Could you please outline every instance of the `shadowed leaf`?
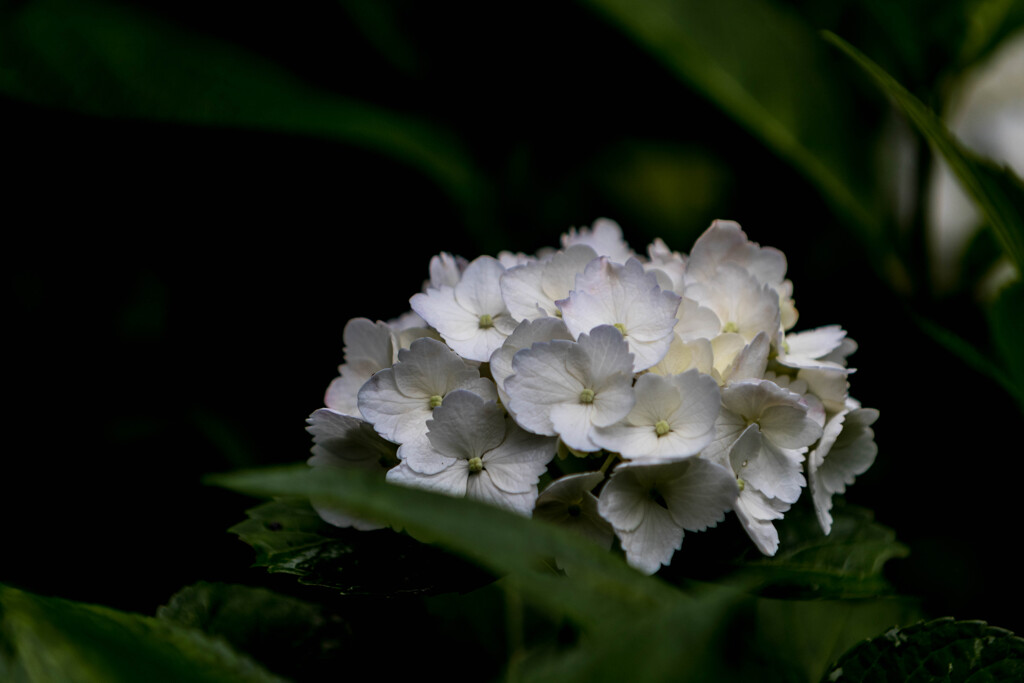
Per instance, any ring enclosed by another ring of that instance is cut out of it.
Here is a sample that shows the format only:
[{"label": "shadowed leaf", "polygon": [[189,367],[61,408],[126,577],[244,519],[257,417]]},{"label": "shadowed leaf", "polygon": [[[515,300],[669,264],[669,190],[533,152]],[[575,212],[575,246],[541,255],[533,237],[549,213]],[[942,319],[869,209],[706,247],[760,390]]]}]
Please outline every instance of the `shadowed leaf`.
[{"label": "shadowed leaf", "polygon": [[127,683],[142,680],[167,683],[185,681],[220,683],[227,680],[248,683],[283,682],[250,659],[234,651],[222,640],[208,637],[200,631],[148,617],[56,598],[33,595],[10,587],[0,586],[0,638],[10,674],[12,663],[28,682],[75,681],[79,683]]},{"label": "shadowed leaf", "polygon": [[894,628],[847,651],[823,677],[821,683],[858,683],[870,681],[913,681],[922,683],[956,681],[1011,681],[1024,679],[1024,640],[1003,629],[992,627],[980,621],[956,621],[951,618],[944,618],[904,628]]}]

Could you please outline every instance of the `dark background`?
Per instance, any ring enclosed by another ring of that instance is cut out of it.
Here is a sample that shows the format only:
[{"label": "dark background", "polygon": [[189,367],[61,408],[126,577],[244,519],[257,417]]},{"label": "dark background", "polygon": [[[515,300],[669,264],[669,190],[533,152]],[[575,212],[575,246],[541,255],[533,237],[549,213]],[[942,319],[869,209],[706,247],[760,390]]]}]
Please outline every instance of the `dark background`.
[{"label": "dark background", "polygon": [[[226,532],[255,501],[200,483],[203,473],[306,459],[310,442],[303,426],[342,361],[342,328],[351,316],[387,319],[402,313],[426,276],[430,257],[443,249],[469,258],[501,248],[527,252],[557,244],[559,233],[605,216],[618,220],[638,252],[656,235],[684,253],[714,218],[738,219],[752,240],[786,252],[802,329],[838,322],[861,346],[853,358],[852,395],[879,412],[877,464],[848,491],[848,501],[872,508],[912,551],[888,567],[898,591],[922,597],[928,615],[982,620],[1021,632],[1016,563],[1009,558],[1018,538],[1019,412],[999,386],[974,372],[916,327],[910,313],[929,315],[986,348],[985,318],[967,291],[939,298],[921,277],[919,253],[904,249],[911,287],[897,290],[807,180],[608,23],[575,4],[528,4],[514,11],[393,4],[403,39],[382,51],[347,3],[302,3],[288,9],[150,2],[154,17],[262,54],[316,85],[445,124],[466,144],[494,195],[485,230],[472,224],[430,178],[396,159],[340,142],[284,133],[90,115],[13,96],[0,97],[4,242],[5,432],[0,580],[31,590],[150,614],[180,587],[198,580],[260,582],[263,570],[249,568],[253,551]],[[913,60],[875,30],[881,20],[871,3],[791,4],[787,7],[812,25],[844,31],[922,96],[941,94],[949,17],[929,16]],[[839,68],[859,93],[857,120],[872,143],[889,110],[853,68]],[[651,187],[662,162],[685,187]],[[926,11],[909,2],[899,10],[924,22]],[[30,2],[3,7],[6,19]]]}]

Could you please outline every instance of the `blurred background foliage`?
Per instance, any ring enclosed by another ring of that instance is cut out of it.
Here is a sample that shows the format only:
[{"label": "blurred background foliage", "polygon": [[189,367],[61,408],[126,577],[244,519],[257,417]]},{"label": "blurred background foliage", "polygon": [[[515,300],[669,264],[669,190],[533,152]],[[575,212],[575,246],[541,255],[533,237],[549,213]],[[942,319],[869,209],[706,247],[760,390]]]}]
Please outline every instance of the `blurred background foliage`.
[{"label": "blurred background foliage", "polygon": [[[657,235],[684,253],[713,218],[737,219],[753,240],[785,251],[803,329],[838,322],[859,342],[851,394],[879,411],[877,463],[848,491],[847,500],[871,509],[911,551],[886,567],[899,592],[920,598],[926,615],[984,620],[1023,633],[1014,548],[1023,376],[1021,287],[1001,289],[1014,268],[985,215],[954,195],[935,149],[857,63],[820,33],[827,30],[858,49],[945,121],[974,152],[1022,171],[1022,1],[742,0],[590,0],[496,4],[345,0],[266,5],[235,2],[0,0],[0,148],[4,162],[4,265],[9,407],[3,495],[7,524],[0,580],[36,592],[150,614],[181,587],[200,580],[262,582],[249,548],[226,533],[252,499],[200,485],[203,473],[304,460],[310,447],[303,420],[317,406],[341,359],[341,330],[351,316],[385,319],[401,314],[427,274],[429,257],[442,250],[467,256],[556,245],[559,233],[605,215],[618,221],[638,251]],[[1011,75],[989,87],[989,118],[956,118],[980,73],[1009,58]],[[954,212],[959,218],[953,253],[937,235]],[[1000,176],[1012,200],[1020,181]],[[1020,223],[1021,204],[1003,206]]]}]

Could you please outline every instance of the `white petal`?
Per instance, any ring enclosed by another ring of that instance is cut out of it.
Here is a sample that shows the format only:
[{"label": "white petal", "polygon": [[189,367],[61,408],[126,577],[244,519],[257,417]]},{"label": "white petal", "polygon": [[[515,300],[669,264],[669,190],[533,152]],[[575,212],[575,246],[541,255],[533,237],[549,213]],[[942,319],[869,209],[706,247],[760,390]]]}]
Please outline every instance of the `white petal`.
[{"label": "white petal", "polygon": [[772,498],[776,498],[787,503],[793,503],[798,499],[802,488],[806,484],[802,468],[803,458],[800,452],[779,448],[763,437],[756,424],[752,424],[744,432],[732,447],[729,458],[733,470],[746,484]]},{"label": "white petal", "polygon": [[845,487],[851,484],[872,465],[877,454],[877,446],[874,442],[871,426],[878,417],[878,410],[860,408],[847,413],[840,413],[828,422],[819,446],[812,452],[808,462],[808,478],[818,520],[825,534],[830,533],[832,522],[831,512],[833,495],[845,492]]},{"label": "white petal", "polygon": [[605,218],[599,218],[593,224],[592,228],[571,229],[568,233],[562,236],[561,241],[563,247],[567,248],[577,244],[584,244],[592,247],[599,256],[606,256],[619,263],[623,263],[632,256],[632,252],[628,245],[623,238],[622,230],[616,222]]},{"label": "white petal", "polygon": [[386,478],[388,482],[404,486],[423,489],[455,497],[465,497],[469,475],[468,464],[463,460],[455,460],[451,466],[433,475],[425,475],[415,472],[404,461],[398,466],[388,471]]},{"label": "white petal", "polygon": [[413,470],[418,474],[429,475],[434,475],[450,467],[459,458],[439,452],[425,438],[402,444],[398,450],[398,456],[406,466]]},{"label": "white petal", "polygon": [[778,447],[789,449],[801,449],[813,444],[821,435],[821,427],[809,414],[806,404],[797,406],[787,405],[775,405],[767,406],[761,413],[758,422],[764,435]]},{"label": "white petal", "polygon": [[701,440],[706,436],[709,441],[721,407],[720,393],[717,383],[709,376],[692,370],[669,379],[680,395],[681,401],[669,416],[668,421],[672,429],[672,433],[688,439]]},{"label": "white petal", "polygon": [[459,282],[462,272],[466,267],[467,263],[466,258],[455,256],[449,253],[443,252],[432,257],[429,266],[429,286],[435,288],[446,286],[454,287]]},{"label": "white petal", "polygon": [[739,493],[736,478],[729,469],[700,458],[691,458],[686,460],[663,465],[665,483],[658,487],[667,504],[669,512],[676,524],[689,531],[702,531],[717,524],[724,519],[725,513],[731,509]]},{"label": "white petal", "polygon": [[691,341],[695,339],[711,339],[721,332],[723,323],[714,312],[691,298],[683,296],[677,313],[678,321],[674,329],[677,335],[684,341]]},{"label": "white petal", "polygon": [[315,466],[351,467],[383,471],[398,463],[394,444],[384,440],[376,433],[371,425],[363,420],[327,409],[321,409],[314,412],[308,420],[307,431],[313,436],[314,444],[309,464]]},{"label": "white petal", "polygon": [[592,439],[595,429],[593,424],[595,409],[594,405],[579,404],[578,400],[575,404],[567,403],[552,406],[550,410],[550,418],[554,431],[566,445],[575,450],[582,452],[593,452],[601,449],[596,443]]},{"label": "white petal", "polygon": [[427,399],[419,397],[410,397],[399,391],[392,369],[385,369],[375,374],[360,390],[358,403],[360,411],[364,418],[373,425],[376,431],[385,438],[396,443],[402,443],[425,437],[426,431],[426,421],[430,416],[431,410]]},{"label": "white petal", "polygon": [[540,477],[546,470],[546,466],[556,454],[556,440],[551,437],[540,436],[524,431],[510,419],[506,423],[506,434],[501,444],[484,455],[482,459],[484,469],[489,472],[494,485],[508,493],[525,493],[536,488]]},{"label": "white petal", "polygon": [[611,478],[600,493],[598,504],[599,513],[618,531],[633,531],[644,521],[646,504],[654,504],[650,496],[651,482],[646,478],[643,470],[624,467],[620,464],[613,472]]},{"label": "white petal", "polygon": [[507,312],[501,293],[500,281],[505,269],[498,260],[488,256],[480,256],[469,263],[460,281],[454,288],[454,296],[459,305],[477,316],[484,314],[489,314],[494,317]]},{"label": "white petal", "polygon": [[[754,380],[762,379],[765,375],[770,349],[769,336],[764,333],[759,333],[755,338],[743,347],[728,363],[726,367],[719,367],[718,347],[716,346],[716,367],[725,383],[730,383],[749,379]],[[724,337],[733,335],[721,335],[716,341]]]},{"label": "white petal", "polygon": [[712,374],[713,363],[714,357],[710,341],[706,339],[695,339],[685,343],[677,333],[670,346],[667,354],[660,362],[648,369],[650,373],[666,376],[682,373],[693,368],[705,374]]},{"label": "white petal", "polygon": [[774,556],[779,548],[779,535],[772,522],[775,519],[781,519],[790,506],[779,501],[769,499],[758,491],[746,488],[740,494],[735,504],[734,509],[743,527],[757,548],[765,555]]},{"label": "white petal", "polygon": [[446,345],[432,338],[422,338],[413,341],[409,348],[401,350],[398,355],[399,361],[394,367],[396,387],[404,394],[411,397],[421,397],[428,400],[433,395],[443,396],[450,391],[479,378],[479,370],[470,366]]},{"label": "white petal", "polygon": [[787,334],[785,338],[786,351],[785,357],[792,356],[805,359],[821,359],[839,348],[847,333],[838,325],[829,325],[810,330]]},{"label": "white petal", "polygon": [[509,398],[509,408],[521,426],[537,434],[556,435],[550,413],[553,405],[569,402],[577,402],[584,387],[581,380],[569,374],[566,368],[566,360],[575,342],[555,340],[545,343],[536,343],[529,348],[521,350],[514,355],[512,363],[514,373],[505,380],[505,390]]},{"label": "white petal", "polygon": [[562,476],[548,485],[538,498],[533,513],[534,518],[550,522],[568,528],[593,541],[603,548],[611,548],[614,538],[614,532],[611,526],[598,512],[598,500],[590,491],[605,477],[599,470]]},{"label": "white petal", "polygon": [[557,316],[558,310],[555,301],[566,297],[572,288],[577,274],[583,272],[587,264],[598,256],[591,247],[580,244],[557,253],[549,260],[512,268],[504,273],[500,282],[502,296],[511,315],[518,320],[530,320],[545,316]]},{"label": "white petal", "polygon": [[477,457],[482,457],[485,453],[501,444],[505,436],[505,423],[503,411],[495,402],[486,402],[477,395],[465,390],[457,390],[447,395],[440,406],[434,409],[432,419],[428,421],[428,439],[435,450],[444,455],[467,460]]},{"label": "white petal", "polygon": [[502,347],[491,356],[489,364],[491,375],[496,383],[499,394],[503,403],[507,406],[509,402],[507,394],[504,389],[504,383],[514,372],[512,364],[515,353],[522,349],[531,347],[534,343],[551,341],[555,339],[560,339],[571,341],[571,336],[561,320],[553,317],[547,317],[534,320],[526,320],[519,324],[512,333],[503,343]]},{"label": "white petal", "polygon": [[331,382],[325,395],[325,406],[348,415],[359,415],[357,397],[359,389],[375,372],[391,366],[395,362],[392,332],[388,325],[382,322],[373,322],[365,318],[355,318],[348,321],[343,332],[345,363],[339,367],[340,376]]},{"label": "white petal", "polygon": [[568,328],[576,338],[600,325],[621,326],[625,331],[626,340],[634,356],[634,371],[644,370],[660,361],[667,352],[673,338],[673,329],[676,324],[675,314],[680,302],[680,296],[660,288],[654,275],[646,272],[637,260],[631,259],[621,266],[603,257],[589,263],[583,274],[577,276],[575,288],[568,297],[557,302]]},{"label": "white petal", "polygon": [[[346,469],[357,468],[375,472],[383,479],[387,470],[397,463],[394,445],[383,440],[368,423],[348,415],[343,415],[329,409],[321,409],[310,415],[308,430],[314,437],[313,455],[307,461],[310,466]],[[330,502],[313,497],[310,502],[313,508],[324,521],[337,527],[353,527],[359,530],[371,530],[385,528],[384,524],[354,516]]]},{"label": "white petal", "polygon": [[648,575],[656,573],[662,565],[668,565],[674,553],[681,548],[684,532],[682,528],[675,523],[667,510],[656,504],[652,503],[646,506],[646,512],[643,522],[635,529],[631,531],[616,529],[629,565]]},{"label": "white petal", "polygon": [[750,242],[738,223],[732,221],[716,220],[696,241],[691,251],[687,266],[690,277],[708,277],[723,263],[729,262],[739,265],[753,274],[761,283],[781,284],[787,268],[786,258],[782,252],[770,247],[761,248],[756,243]]},{"label": "white petal", "polygon": [[537,491],[536,486],[524,493],[507,493],[495,485],[489,472],[485,469],[477,473],[469,475],[467,486],[467,497],[487,503],[526,516],[530,516],[537,498]]}]

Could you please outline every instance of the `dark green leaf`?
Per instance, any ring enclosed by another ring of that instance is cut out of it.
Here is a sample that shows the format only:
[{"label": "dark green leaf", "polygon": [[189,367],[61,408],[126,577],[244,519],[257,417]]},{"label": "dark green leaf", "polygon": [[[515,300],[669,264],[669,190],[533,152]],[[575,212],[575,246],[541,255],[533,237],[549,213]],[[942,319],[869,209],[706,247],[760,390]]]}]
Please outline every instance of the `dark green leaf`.
[{"label": "dark green leaf", "polygon": [[756,647],[762,652],[750,654],[764,659],[774,658],[778,660],[777,668],[787,667],[793,675],[785,680],[817,681],[823,671],[852,646],[871,637],[895,624],[912,623],[923,617],[916,600],[899,597],[862,600],[800,600],[759,598],[756,602]]},{"label": "dark green leaf", "polygon": [[845,217],[873,244],[876,240],[881,222],[872,206],[869,192],[861,186],[864,146],[851,133],[857,126],[849,91],[844,91],[812,29],[781,5],[760,0],[727,0],[711,3],[694,0],[585,0],[674,72],[806,176],[841,215]]},{"label": "dark green leaf", "polygon": [[1011,391],[1017,398],[1019,406],[1024,410],[1024,337],[1024,283],[1019,280],[1003,289],[991,306],[989,312],[990,329],[1000,357],[1000,366],[997,374],[1009,386]]},{"label": "dark green leaf", "polygon": [[989,626],[981,621],[957,621],[947,618],[918,624],[905,628],[892,628],[874,639],[855,646],[844,654],[822,679],[822,683],[845,683],[899,681],[932,682],[969,681],[973,683],[1024,680],[1024,640],[1005,630]]},{"label": "dark green leaf", "polygon": [[207,635],[224,639],[238,651],[253,657],[272,670],[292,676],[300,672],[327,670],[349,626],[335,615],[327,613],[323,606],[261,588],[230,584],[201,582],[184,588],[174,595],[167,604],[157,610],[157,618],[166,622],[201,631]]},{"label": "dark green leaf", "polygon": [[142,119],[319,136],[388,155],[425,173],[453,198],[472,220],[479,220],[487,190],[470,156],[455,136],[424,121],[307,85],[278,65],[235,46],[175,26],[123,4],[42,0],[4,8],[0,31],[0,93],[42,105],[68,108],[97,116]]},{"label": "dark green leaf", "polygon": [[[990,355],[986,354],[966,340],[950,330],[922,317],[916,316],[917,323],[934,340],[970,367],[994,381],[1024,405],[1024,385],[1014,383],[1009,373]],[[1011,353],[1019,353],[1019,347],[1015,349],[1011,347],[1005,351]],[[1022,315],[1018,307],[1017,320]],[[996,324],[993,316],[991,325]],[[1009,324],[1013,326],[1013,321],[1009,319]]]},{"label": "dark green leaf", "polygon": [[[315,471],[304,465],[245,471],[209,476],[209,483],[256,496],[304,496],[322,499],[354,515],[385,521],[405,529],[414,537],[429,540],[454,551],[494,573],[504,574],[536,605],[595,630],[610,629],[640,614],[672,606],[685,598],[681,593],[656,579],[643,576],[627,566],[619,557],[565,530],[476,501],[452,498],[425,491],[395,486],[356,470],[329,471],[325,468]],[[555,556],[570,578],[553,571],[551,560]]]},{"label": "dark green leaf", "polygon": [[742,572],[761,582],[761,591],[768,595],[796,598],[872,598],[892,591],[883,574],[883,567],[890,559],[908,556],[908,548],[897,540],[892,530],[874,521],[873,514],[868,510],[838,502],[833,511],[833,526],[829,536],[823,535],[814,513],[802,505],[790,511],[778,525],[780,536],[780,549],[774,557],[756,557],[740,564]]},{"label": "dark green leaf", "polygon": [[300,583],[327,587],[349,595],[370,595],[429,594],[474,588],[490,580],[491,576],[458,557],[388,529],[365,532],[334,527],[323,522],[304,498],[277,499],[248,510],[248,519],[236,525],[230,530],[257,551],[256,566],[265,566],[269,571],[298,575]]},{"label": "dark green leaf", "polygon": [[1019,30],[1024,23],[1024,4],[1016,0],[970,0],[965,8],[967,31],[960,51],[959,60],[962,66],[969,66],[986,57],[1003,43],[1005,39]]},{"label": "dark green leaf", "polygon": [[863,68],[945,160],[966,192],[973,200],[991,226],[1005,253],[1020,272],[1024,265],[1024,183],[1007,167],[1001,167],[967,150],[945,126],[935,114],[876,64],[852,46],[833,34],[825,32],[826,39],[838,47]]},{"label": "dark green leaf", "polygon": [[[760,673],[749,658],[736,656],[731,649],[737,623],[736,611],[746,598],[739,591],[721,587],[705,587],[693,600],[638,616],[627,624],[622,623],[614,638],[585,642],[567,653],[534,657],[525,663],[522,680],[532,683],[562,683],[566,681],[655,683],[672,681],[705,682],[752,680],[751,676]],[[783,679],[761,675],[756,678],[767,683]]]},{"label": "dark green leaf", "polygon": [[0,586],[0,642],[8,670],[31,682],[74,681],[78,683],[134,683],[138,681],[215,683],[236,682],[267,683],[284,680],[269,673],[250,659],[237,653],[221,640],[209,637],[199,631],[153,618],[56,598],[33,595],[10,587]]}]

